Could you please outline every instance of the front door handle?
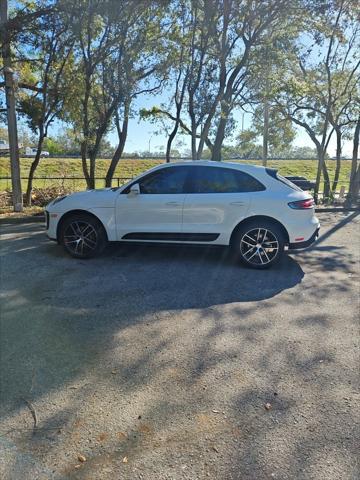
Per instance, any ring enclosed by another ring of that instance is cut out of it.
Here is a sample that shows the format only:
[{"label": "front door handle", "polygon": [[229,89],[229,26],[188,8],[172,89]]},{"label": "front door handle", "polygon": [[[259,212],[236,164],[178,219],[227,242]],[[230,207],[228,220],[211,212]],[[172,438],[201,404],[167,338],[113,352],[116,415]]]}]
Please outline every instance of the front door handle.
[{"label": "front door handle", "polygon": [[181,206],[181,203],[174,201],[172,202],[167,202],[166,205],[173,206]]},{"label": "front door handle", "polygon": [[234,201],[236,202],[231,202],[231,205],[239,205],[237,206],[245,205],[245,203],[241,201]]}]

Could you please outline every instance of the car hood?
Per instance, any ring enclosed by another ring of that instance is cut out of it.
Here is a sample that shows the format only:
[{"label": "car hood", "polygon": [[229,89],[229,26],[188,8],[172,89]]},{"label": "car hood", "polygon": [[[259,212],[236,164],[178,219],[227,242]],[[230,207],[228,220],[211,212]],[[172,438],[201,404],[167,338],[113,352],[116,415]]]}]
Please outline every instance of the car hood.
[{"label": "car hood", "polygon": [[67,196],[61,201],[57,203],[56,200],[48,205],[51,209],[56,210],[67,210],[75,208],[87,209],[88,210],[94,208],[107,208],[114,207],[115,200],[118,194],[117,191],[110,188],[105,188],[101,189],[97,189],[84,191],[73,193]]}]

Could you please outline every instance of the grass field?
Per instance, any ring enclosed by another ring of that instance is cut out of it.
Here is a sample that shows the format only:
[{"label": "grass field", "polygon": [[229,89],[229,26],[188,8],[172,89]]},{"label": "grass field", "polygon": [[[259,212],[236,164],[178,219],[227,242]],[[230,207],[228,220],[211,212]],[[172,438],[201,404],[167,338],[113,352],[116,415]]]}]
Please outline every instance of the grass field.
[{"label": "grass field", "polygon": [[[85,181],[65,178],[66,177],[82,177],[81,159],[62,159],[53,158],[49,159],[42,159],[36,173],[36,177],[47,177],[44,179],[34,180],[34,187],[40,188],[47,187],[54,185],[61,185],[67,188],[75,191],[85,189],[86,185]],[[294,175],[304,176],[311,180],[315,179],[316,175],[317,162],[314,160],[281,160],[271,161],[267,162],[269,167],[278,169],[282,175]],[[127,159],[119,162],[114,177],[113,186],[117,186],[117,182],[116,178],[131,178],[152,167],[161,163],[159,160],[147,159]],[[96,182],[96,187],[100,188],[104,186],[104,179],[110,160],[97,160],[96,165],[96,176],[101,178]],[[339,186],[343,185],[347,187],[349,180],[351,161],[345,159],[342,163]],[[0,177],[5,177],[10,176],[10,166],[8,157],[0,157]],[[21,158],[21,177],[27,177],[32,160],[28,158]],[[11,188],[11,180],[0,180],[0,192]],[[327,164],[331,179],[333,178],[335,167],[335,161],[328,160]],[[240,161],[244,163],[261,164],[261,161]],[[48,177],[62,177],[58,180],[52,180]],[[26,180],[22,180],[23,190],[26,186]],[[121,179],[118,183],[122,184],[126,181]]]}]

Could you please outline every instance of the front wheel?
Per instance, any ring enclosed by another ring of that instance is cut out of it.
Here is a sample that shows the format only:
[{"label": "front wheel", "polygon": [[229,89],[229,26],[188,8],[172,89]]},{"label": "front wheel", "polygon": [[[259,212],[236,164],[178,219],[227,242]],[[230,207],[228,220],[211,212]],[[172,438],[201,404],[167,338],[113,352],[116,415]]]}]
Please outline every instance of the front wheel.
[{"label": "front wheel", "polygon": [[107,242],[106,234],[103,225],[95,218],[87,214],[81,215],[82,214],[72,216],[65,220],[61,229],[60,240],[66,252],[76,258],[90,258],[100,254],[106,246]]},{"label": "front wheel", "polygon": [[234,241],[232,246],[240,261],[244,264],[255,269],[265,269],[271,267],[279,261],[283,255],[285,244],[284,232],[275,224],[271,222],[257,221],[256,220],[240,228],[234,237]]}]

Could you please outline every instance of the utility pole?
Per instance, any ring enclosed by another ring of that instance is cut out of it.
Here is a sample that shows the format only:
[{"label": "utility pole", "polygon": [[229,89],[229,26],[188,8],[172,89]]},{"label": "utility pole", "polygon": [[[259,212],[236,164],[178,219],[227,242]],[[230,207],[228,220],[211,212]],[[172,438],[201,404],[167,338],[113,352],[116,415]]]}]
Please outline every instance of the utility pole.
[{"label": "utility pole", "polygon": [[263,103],[263,142],[262,151],[263,163],[262,161],[263,166],[267,166],[268,150],[268,144],[269,122],[269,72],[270,68],[269,61],[269,40],[268,38],[265,50],[265,58],[266,56],[265,64],[266,68],[265,91],[265,95]]},{"label": "utility pole", "polygon": [[5,89],[7,113],[9,144],[10,158],[12,185],[12,197],[14,212],[21,212],[23,209],[23,202],[21,186],[19,154],[18,146],[17,125],[15,106],[14,81],[11,60],[10,39],[7,27],[8,11],[8,4],[7,0],[0,0],[0,18],[1,32],[2,54],[4,68]]}]

